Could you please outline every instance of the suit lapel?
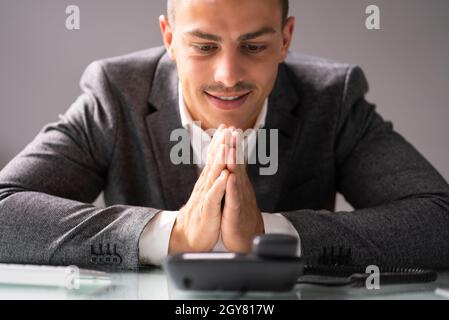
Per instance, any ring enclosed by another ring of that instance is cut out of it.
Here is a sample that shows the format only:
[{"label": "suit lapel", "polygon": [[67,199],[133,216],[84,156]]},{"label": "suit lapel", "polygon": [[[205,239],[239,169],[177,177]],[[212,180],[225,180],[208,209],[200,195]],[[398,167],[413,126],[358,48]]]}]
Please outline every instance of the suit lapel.
[{"label": "suit lapel", "polygon": [[288,75],[288,71],[285,65],[281,64],[279,70],[277,80],[274,88],[269,98],[269,102],[266,123],[264,128],[267,129],[267,139],[269,142],[269,130],[273,129],[277,129],[279,134],[278,147],[278,170],[276,174],[271,176],[266,176],[260,175],[260,171],[261,166],[258,160],[255,165],[248,165],[248,174],[253,184],[260,209],[264,212],[275,212],[280,195],[282,185],[289,170],[294,167],[290,163],[292,160],[293,153],[296,148],[301,124],[299,117],[295,111],[297,111],[300,100],[297,89],[295,89],[289,80]]},{"label": "suit lapel", "polygon": [[174,165],[170,159],[170,152],[172,147],[176,145],[178,141],[170,142],[170,136],[173,130],[182,128],[179,112],[178,99],[178,79],[176,66],[170,59],[167,54],[164,54],[159,63],[156,70],[152,88],[148,102],[149,102],[150,112],[146,119],[147,126],[153,150],[154,162],[157,166],[162,192],[163,201],[165,205],[165,210],[178,210],[187,202],[197,178],[197,168],[195,164],[185,165]]}]

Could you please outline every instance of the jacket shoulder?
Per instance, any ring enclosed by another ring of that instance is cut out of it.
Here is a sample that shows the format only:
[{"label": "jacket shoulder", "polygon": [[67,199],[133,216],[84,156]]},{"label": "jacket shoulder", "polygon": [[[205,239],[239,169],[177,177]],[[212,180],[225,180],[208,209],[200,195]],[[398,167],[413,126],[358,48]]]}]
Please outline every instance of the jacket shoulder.
[{"label": "jacket shoulder", "polygon": [[102,65],[106,73],[111,76],[121,75],[128,74],[143,73],[148,72],[148,70],[155,67],[160,59],[166,52],[164,47],[157,47],[118,56],[95,61]]},{"label": "jacket shoulder", "polygon": [[355,67],[355,65],[307,55],[294,53],[289,55],[285,62],[285,64],[290,74],[296,81],[302,85],[320,92],[336,86],[344,86],[348,73]]},{"label": "jacket shoulder", "polygon": [[111,90],[119,90],[123,95],[127,93],[136,96],[147,95],[152,83],[155,71],[161,58],[166,52],[164,47],[156,47],[119,56],[96,60],[89,65],[83,75],[81,82],[85,80],[103,78],[108,82]]}]

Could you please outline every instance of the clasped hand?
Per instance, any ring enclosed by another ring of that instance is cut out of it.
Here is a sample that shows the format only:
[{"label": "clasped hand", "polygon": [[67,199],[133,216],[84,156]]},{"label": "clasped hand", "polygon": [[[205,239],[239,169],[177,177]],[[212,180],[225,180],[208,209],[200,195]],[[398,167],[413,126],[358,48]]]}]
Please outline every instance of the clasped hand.
[{"label": "clasped hand", "polygon": [[185,252],[207,252],[213,250],[221,235],[224,246],[228,251],[237,252],[250,252],[252,240],[255,236],[264,233],[264,226],[262,216],[257,204],[255,193],[247,173],[244,161],[239,161],[243,152],[241,141],[242,138],[234,128],[226,128],[222,124],[215,133],[209,147],[206,165],[195,185],[191,195],[185,206],[181,208],[177,217],[170,237],[169,250],[170,254]]}]

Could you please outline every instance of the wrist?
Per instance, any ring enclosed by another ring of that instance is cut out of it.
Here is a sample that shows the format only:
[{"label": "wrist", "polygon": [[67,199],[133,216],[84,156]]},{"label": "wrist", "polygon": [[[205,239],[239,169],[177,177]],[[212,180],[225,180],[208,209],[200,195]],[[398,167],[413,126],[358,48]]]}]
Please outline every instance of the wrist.
[{"label": "wrist", "polygon": [[259,209],[258,218],[259,216],[258,222],[256,228],[256,235],[254,236],[263,235],[265,234],[265,226],[262,214]]},{"label": "wrist", "polygon": [[176,219],[170,235],[168,254],[176,254],[180,253],[187,252],[189,251],[187,247],[186,246],[187,243],[186,238],[184,234],[183,229],[179,220],[179,215]]}]

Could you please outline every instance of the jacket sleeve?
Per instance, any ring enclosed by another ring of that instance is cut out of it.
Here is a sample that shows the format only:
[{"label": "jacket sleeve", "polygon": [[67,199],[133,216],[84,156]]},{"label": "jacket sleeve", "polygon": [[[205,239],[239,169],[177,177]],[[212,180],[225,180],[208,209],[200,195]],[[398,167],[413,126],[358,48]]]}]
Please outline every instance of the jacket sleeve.
[{"label": "jacket sleeve", "polygon": [[335,212],[305,210],[283,213],[293,224],[301,237],[303,254],[315,263],[328,247],[351,249],[353,264],[366,265],[444,268],[449,267],[449,186],[431,165],[401,136],[393,130],[392,124],[383,120],[375,111],[375,107],[363,98],[368,90],[367,81],[360,67],[354,66],[349,68],[346,77],[340,115],[336,126],[335,157],[337,188],[356,209],[352,212]]},{"label": "jacket sleeve", "polygon": [[74,265],[91,268],[100,267],[123,269],[137,269],[139,265],[138,243],[140,235],[148,222],[157,213],[156,209],[118,205],[100,209],[91,204],[101,192],[107,178],[109,162],[114,151],[114,143],[117,130],[117,118],[120,117],[119,107],[111,92],[107,78],[99,62],[95,62],[88,67],[81,80],[82,94],[57,123],[46,125],[33,141],[0,172],[0,263],[13,263],[64,265]]}]

